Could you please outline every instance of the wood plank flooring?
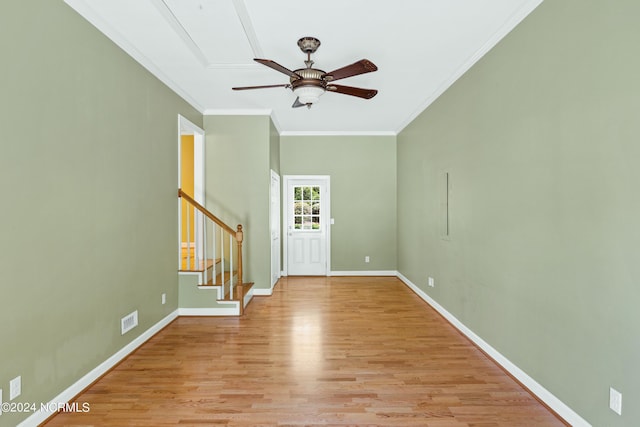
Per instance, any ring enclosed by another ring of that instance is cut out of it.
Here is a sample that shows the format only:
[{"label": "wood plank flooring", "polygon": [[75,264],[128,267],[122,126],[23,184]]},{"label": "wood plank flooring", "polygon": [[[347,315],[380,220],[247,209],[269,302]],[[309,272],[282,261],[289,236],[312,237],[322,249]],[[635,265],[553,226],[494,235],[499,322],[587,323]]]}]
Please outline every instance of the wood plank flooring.
[{"label": "wood plank flooring", "polygon": [[283,278],[271,297],[255,297],[242,318],[196,318],[180,317],[77,398],[77,402],[90,404],[90,413],[58,413],[46,426],[417,426],[436,427],[561,426],[565,424],[526,391],[396,278]]}]

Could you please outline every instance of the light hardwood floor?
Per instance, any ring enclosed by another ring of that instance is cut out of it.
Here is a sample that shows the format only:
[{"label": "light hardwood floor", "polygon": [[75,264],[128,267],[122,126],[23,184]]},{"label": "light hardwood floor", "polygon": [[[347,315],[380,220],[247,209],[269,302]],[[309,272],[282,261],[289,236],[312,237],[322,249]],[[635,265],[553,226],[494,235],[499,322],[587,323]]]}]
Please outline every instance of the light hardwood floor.
[{"label": "light hardwood floor", "polygon": [[566,425],[540,403],[396,278],[288,278],[280,281],[271,297],[256,297],[247,308],[243,318],[179,318],[144,345],[77,398],[77,402],[90,404],[90,413],[62,413],[49,420],[46,426],[304,426],[425,426],[430,427],[557,426]]}]

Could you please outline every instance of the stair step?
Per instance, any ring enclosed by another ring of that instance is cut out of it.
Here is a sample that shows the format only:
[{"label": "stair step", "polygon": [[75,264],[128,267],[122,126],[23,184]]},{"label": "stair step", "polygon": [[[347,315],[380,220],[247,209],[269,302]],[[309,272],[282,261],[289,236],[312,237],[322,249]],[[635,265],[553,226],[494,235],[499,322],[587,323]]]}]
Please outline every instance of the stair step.
[{"label": "stair step", "polygon": [[[234,271],[232,275],[231,272],[227,271],[216,274],[215,283],[215,285],[213,278],[211,279],[206,283],[200,286],[221,286],[223,282],[225,285],[226,284],[230,281],[232,276],[235,277],[236,275],[236,271]],[[223,281],[223,274],[224,275],[224,283]]]},{"label": "stair step", "polygon": [[243,299],[250,290],[251,290],[254,285],[254,282],[243,283]]},{"label": "stair step", "polygon": [[180,272],[196,272],[203,273],[206,269],[210,269],[216,264],[220,263],[221,259],[219,258],[214,259],[200,260],[197,263],[192,257],[191,261],[191,265],[187,266],[187,259],[183,257],[179,271]]},{"label": "stair step", "polygon": [[247,282],[249,283],[244,283],[242,287],[242,297],[240,298],[237,293],[238,289],[238,285],[235,286],[234,293],[234,297],[230,299],[229,293],[230,295],[230,289],[228,288],[226,289],[226,293],[223,299],[219,300],[220,301],[243,301],[245,296],[250,290],[253,287],[254,283],[252,282]]}]

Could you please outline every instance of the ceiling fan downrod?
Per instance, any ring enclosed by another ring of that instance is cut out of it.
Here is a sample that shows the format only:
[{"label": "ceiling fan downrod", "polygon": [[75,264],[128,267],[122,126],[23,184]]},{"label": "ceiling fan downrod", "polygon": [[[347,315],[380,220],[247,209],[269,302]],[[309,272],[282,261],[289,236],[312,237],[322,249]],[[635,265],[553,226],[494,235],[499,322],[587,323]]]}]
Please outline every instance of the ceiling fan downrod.
[{"label": "ceiling fan downrod", "polygon": [[307,54],[307,60],[304,62],[307,68],[311,68],[314,63],[311,59],[311,54],[316,52],[321,43],[317,38],[311,37],[301,37],[297,43],[302,52]]}]

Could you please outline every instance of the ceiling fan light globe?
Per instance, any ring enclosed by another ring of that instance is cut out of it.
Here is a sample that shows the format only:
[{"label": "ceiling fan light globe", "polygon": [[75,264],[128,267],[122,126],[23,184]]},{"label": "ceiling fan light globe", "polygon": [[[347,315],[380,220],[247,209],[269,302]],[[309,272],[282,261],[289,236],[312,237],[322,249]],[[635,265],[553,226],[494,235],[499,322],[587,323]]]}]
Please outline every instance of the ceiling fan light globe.
[{"label": "ceiling fan light globe", "polygon": [[299,102],[303,104],[311,104],[316,103],[321,95],[325,92],[324,88],[316,86],[299,86],[293,89],[294,94],[299,98]]}]

